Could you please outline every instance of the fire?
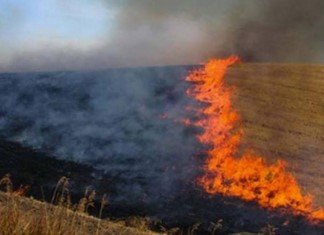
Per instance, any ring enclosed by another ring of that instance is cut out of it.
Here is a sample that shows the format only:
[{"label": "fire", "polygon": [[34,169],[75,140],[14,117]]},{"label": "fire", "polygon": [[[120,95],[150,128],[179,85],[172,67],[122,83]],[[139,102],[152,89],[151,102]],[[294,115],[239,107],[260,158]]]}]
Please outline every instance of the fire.
[{"label": "fire", "polygon": [[246,152],[239,157],[238,150],[241,138],[243,134],[243,129],[239,125],[240,116],[232,107],[231,100],[231,90],[224,85],[224,76],[228,67],[238,62],[239,58],[235,56],[225,59],[211,59],[203,68],[193,71],[187,76],[186,80],[194,83],[193,87],[187,91],[188,95],[194,98],[203,104],[203,108],[199,109],[198,113],[202,118],[194,123],[196,125],[202,128],[203,132],[197,136],[198,140],[202,143],[211,146],[207,152],[208,157],[204,166],[204,175],[198,179],[199,184],[203,187],[205,191],[211,194],[220,194],[228,196],[235,196],[247,201],[255,201],[261,206],[265,208],[286,208],[296,214],[305,216],[311,220],[324,220],[324,209],[314,210],[313,201],[311,195],[303,195],[301,189],[293,175],[286,170],[286,161],[280,160],[271,165],[265,162],[263,157],[257,155],[251,151]]}]

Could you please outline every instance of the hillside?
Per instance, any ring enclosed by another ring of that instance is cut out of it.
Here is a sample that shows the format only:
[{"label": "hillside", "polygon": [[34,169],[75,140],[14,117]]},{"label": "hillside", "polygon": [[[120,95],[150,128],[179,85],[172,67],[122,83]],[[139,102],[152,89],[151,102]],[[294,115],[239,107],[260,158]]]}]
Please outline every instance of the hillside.
[{"label": "hillside", "polygon": [[[20,184],[31,184],[31,191],[27,194],[39,199],[50,199],[57,180],[64,175],[70,178],[76,198],[80,198],[86,186],[92,185],[101,196],[106,192],[110,199],[108,208],[102,217],[121,218],[132,216],[147,216],[160,219],[167,228],[189,226],[202,222],[201,231],[207,231],[211,221],[223,221],[222,233],[227,234],[240,231],[258,231],[268,223],[279,228],[279,234],[320,234],[322,227],[313,227],[305,220],[275,211],[267,211],[252,202],[243,202],[235,198],[216,196],[210,196],[194,183],[201,171],[205,156],[198,153],[202,147],[196,139],[197,129],[180,124],[179,120],[193,115],[185,107],[198,105],[185,92],[192,85],[185,81],[185,76],[195,66],[171,66],[165,67],[115,69],[95,72],[69,72],[14,74],[0,74],[0,175],[10,172],[16,187]],[[288,162],[288,169],[296,176],[304,191],[313,195],[318,206],[324,206],[324,194],[321,190],[324,180],[324,78],[324,66],[313,65],[263,64],[236,64],[228,70],[225,81],[233,90],[232,94],[233,106],[240,115],[245,132],[241,149],[250,149],[265,157],[269,163],[282,158]],[[291,220],[289,226],[284,225],[287,220]]]},{"label": "hillside", "polygon": [[133,223],[137,227],[126,226],[128,221],[112,222],[107,219],[101,220],[95,217],[83,213],[75,212],[64,207],[54,205],[28,198],[13,195],[9,195],[0,191],[0,210],[1,214],[0,223],[0,234],[4,235],[25,234],[65,234],[67,235],[78,234],[115,235],[113,234],[127,235],[131,234],[138,235],[151,235],[158,234],[149,230],[144,223],[138,220],[137,224]]},{"label": "hillside", "polygon": [[243,140],[245,147],[253,149],[258,153],[266,157],[268,162],[273,162],[278,159],[285,159],[288,163],[288,167],[296,176],[305,191],[315,196],[315,201],[319,206],[324,206],[324,192],[322,189],[324,182],[324,129],[324,66],[316,65],[272,64],[241,64],[230,68],[227,74],[226,82],[234,88],[233,106],[237,109],[241,116],[241,120],[245,128],[245,134]]}]

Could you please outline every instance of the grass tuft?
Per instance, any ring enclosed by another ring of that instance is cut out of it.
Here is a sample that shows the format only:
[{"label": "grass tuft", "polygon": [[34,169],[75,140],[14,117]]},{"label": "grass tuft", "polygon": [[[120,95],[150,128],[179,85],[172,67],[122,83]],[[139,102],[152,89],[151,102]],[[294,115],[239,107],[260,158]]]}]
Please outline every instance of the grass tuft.
[{"label": "grass tuft", "polygon": [[13,190],[13,186],[10,174],[7,174],[0,179],[0,235],[88,235],[93,234],[97,235],[116,234],[127,235],[132,234],[137,235],[156,234],[150,231],[127,227],[123,224],[103,219],[101,219],[103,209],[107,206],[108,202],[106,195],[101,198],[101,205],[98,218],[88,215],[87,211],[89,207],[93,207],[96,195],[96,192],[87,188],[84,196],[77,205],[72,205],[69,188],[69,179],[63,176],[59,180],[56,186],[50,203],[43,202],[25,197],[26,193],[30,187],[28,186],[20,186],[17,190]]}]

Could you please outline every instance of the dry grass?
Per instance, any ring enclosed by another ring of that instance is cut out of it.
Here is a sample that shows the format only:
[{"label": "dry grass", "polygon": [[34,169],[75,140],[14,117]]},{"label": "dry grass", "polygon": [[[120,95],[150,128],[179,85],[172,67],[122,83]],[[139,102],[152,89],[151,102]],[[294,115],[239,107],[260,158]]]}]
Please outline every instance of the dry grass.
[{"label": "dry grass", "polygon": [[[106,235],[115,234],[128,235],[133,234],[137,235],[156,234],[144,228],[140,229],[138,228],[126,227],[124,222],[114,222],[90,216],[86,213],[88,207],[93,205],[95,192],[87,190],[84,196],[77,205],[72,205],[68,189],[68,179],[62,176],[57,185],[52,200],[53,204],[38,201],[31,198],[23,197],[21,188],[14,191],[10,179],[10,175],[6,175],[0,181],[0,186],[4,191],[0,193],[0,235],[87,235],[92,234],[99,235],[108,234]],[[105,195],[102,199],[100,211],[100,217],[104,207],[107,203]]]},{"label": "dry grass", "polygon": [[235,90],[233,98],[233,106],[241,116],[242,123],[245,131],[243,141],[243,148],[251,148],[266,157],[268,162],[273,162],[280,158],[286,160],[290,171],[294,173],[305,192],[310,193],[315,196],[315,201],[318,206],[324,206],[324,190],[322,190],[324,182],[324,102],[324,66],[318,65],[274,64],[242,64],[231,67],[226,75],[226,82]]}]

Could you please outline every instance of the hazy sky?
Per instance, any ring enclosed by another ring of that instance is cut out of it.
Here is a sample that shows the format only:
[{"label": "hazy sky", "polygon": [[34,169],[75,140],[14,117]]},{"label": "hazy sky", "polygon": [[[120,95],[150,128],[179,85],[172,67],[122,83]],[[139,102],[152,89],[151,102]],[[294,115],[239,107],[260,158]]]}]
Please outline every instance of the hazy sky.
[{"label": "hazy sky", "polygon": [[8,65],[21,54],[42,51],[60,50],[64,49],[82,51],[91,50],[99,46],[103,39],[107,37],[107,33],[113,24],[114,13],[104,6],[101,1],[93,0],[70,0],[66,1],[60,0],[34,0],[30,1],[22,0],[0,0],[0,50],[1,48],[0,61],[3,67]]},{"label": "hazy sky", "polygon": [[324,41],[323,34],[324,17],[321,10],[324,6],[324,1],[320,0],[306,1],[302,0],[192,0],[51,0],[0,0],[0,71],[16,71],[92,69],[112,67],[181,64],[205,62],[209,57],[228,55],[234,53],[239,55],[249,61],[265,61],[311,63],[324,63],[322,50]]}]

